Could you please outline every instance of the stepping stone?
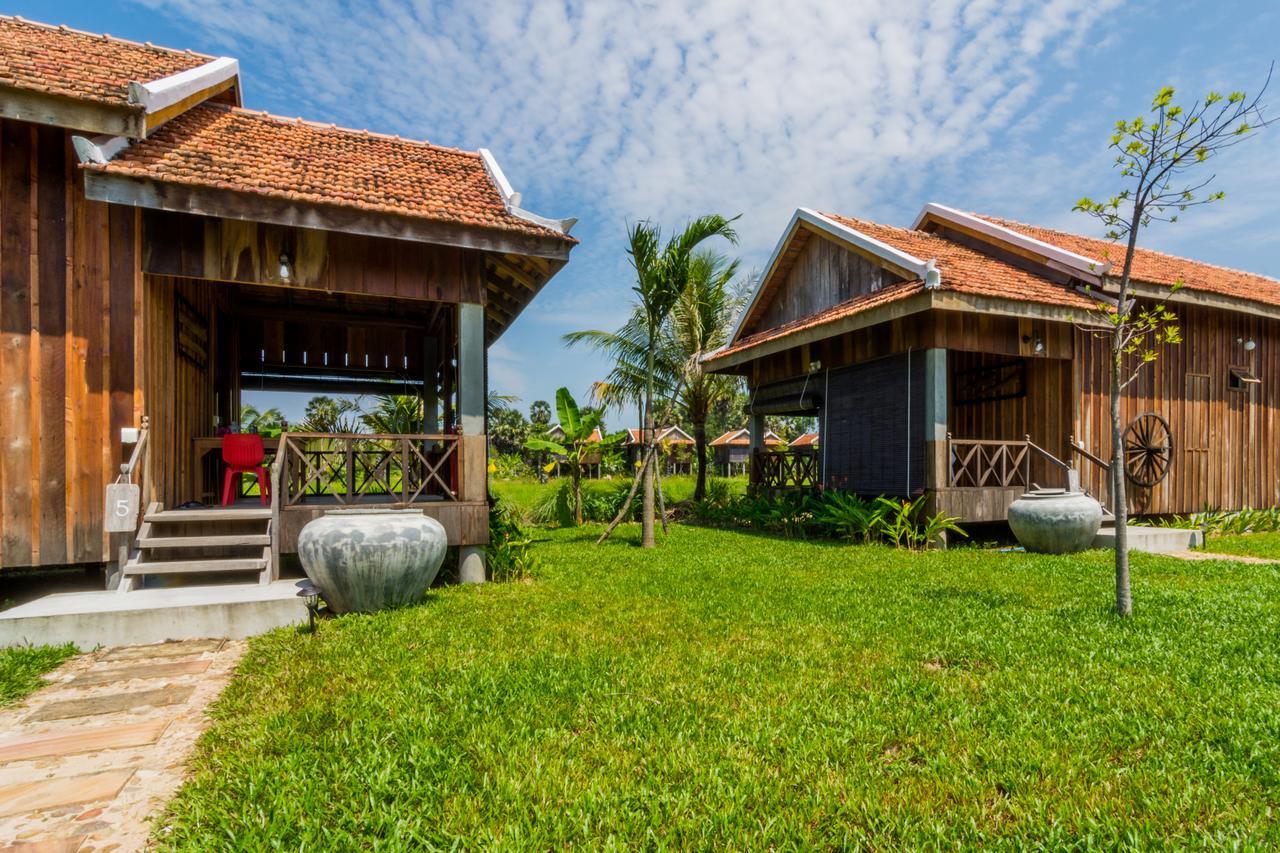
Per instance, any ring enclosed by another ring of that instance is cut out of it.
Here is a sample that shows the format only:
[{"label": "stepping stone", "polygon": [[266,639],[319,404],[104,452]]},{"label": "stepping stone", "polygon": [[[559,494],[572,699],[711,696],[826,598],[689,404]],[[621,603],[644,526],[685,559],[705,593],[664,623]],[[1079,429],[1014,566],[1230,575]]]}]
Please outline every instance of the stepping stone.
[{"label": "stepping stone", "polygon": [[140,646],[120,647],[109,651],[100,658],[101,661],[123,661],[146,660],[158,657],[167,657],[191,655],[219,651],[226,642],[222,638],[201,640],[180,641]]},{"label": "stepping stone", "polygon": [[0,787],[0,817],[84,803],[114,799],[135,772],[131,768],[77,776],[45,779]]},{"label": "stepping stone", "polygon": [[12,845],[0,849],[0,853],[76,853],[86,840],[87,836],[72,837],[30,842],[17,842]]},{"label": "stepping stone", "polygon": [[28,721],[43,721],[108,714],[149,706],[165,706],[179,704],[188,701],[195,688],[194,684],[139,692],[109,694],[85,698],[52,702],[42,707],[28,717]]},{"label": "stepping stone", "polygon": [[168,725],[169,720],[162,720],[114,726],[106,726],[69,732],[53,732],[0,742],[0,763],[111,749],[149,745],[157,741]]},{"label": "stepping stone", "polygon": [[109,684],[133,679],[162,678],[201,673],[206,671],[213,662],[208,659],[136,665],[112,669],[92,670],[71,680],[67,685],[73,687]]}]

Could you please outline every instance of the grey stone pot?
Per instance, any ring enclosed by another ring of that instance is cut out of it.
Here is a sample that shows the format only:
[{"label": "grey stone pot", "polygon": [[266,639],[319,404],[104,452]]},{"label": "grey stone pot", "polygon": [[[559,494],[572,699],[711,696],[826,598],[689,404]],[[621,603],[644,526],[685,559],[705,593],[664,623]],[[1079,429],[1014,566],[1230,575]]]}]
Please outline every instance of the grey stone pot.
[{"label": "grey stone pot", "polygon": [[306,574],[321,591],[325,601],[334,612],[370,611],[416,602],[423,598],[442,565],[447,545],[447,533],[438,521],[415,510],[348,509],[332,511],[304,526],[298,537],[298,553]]},{"label": "grey stone pot", "polygon": [[1092,544],[1102,521],[1103,509],[1097,501],[1083,492],[1058,489],[1041,489],[1024,494],[1008,508],[1008,522],[1019,543],[1028,551],[1044,553],[1072,553],[1088,549]]}]

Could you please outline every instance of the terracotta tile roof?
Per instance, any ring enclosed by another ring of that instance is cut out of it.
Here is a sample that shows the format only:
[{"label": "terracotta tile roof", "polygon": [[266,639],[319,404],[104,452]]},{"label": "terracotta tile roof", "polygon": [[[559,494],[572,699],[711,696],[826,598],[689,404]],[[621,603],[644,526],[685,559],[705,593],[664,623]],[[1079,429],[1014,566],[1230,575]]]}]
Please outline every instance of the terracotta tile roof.
[{"label": "terracotta tile roof", "polygon": [[936,259],[941,276],[941,290],[1030,302],[1087,311],[1098,308],[1098,303],[1089,296],[988,255],[931,233],[895,227],[833,214],[823,215],[922,260]]},{"label": "terracotta tile roof", "polygon": [[[1138,248],[1135,254],[1132,276],[1139,281],[1168,287],[1181,280],[1187,289],[1214,293],[1274,305],[1280,305],[1280,281],[1265,276],[1174,256],[1153,250]],[[1092,238],[980,214],[973,214],[993,223],[1057,247],[1112,264],[1110,275],[1118,276],[1124,258],[1125,246],[1105,239]]]},{"label": "terracotta tile roof", "polygon": [[[744,428],[737,430],[730,430],[708,443],[708,446],[716,447],[721,446],[747,446],[750,442],[750,435],[748,430]],[[782,442],[774,432],[771,430],[766,432],[764,442],[766,446],[776,446]]]},{"label": "terracotta tile roof", "polygon": [[150,82],[211,62],[215,57],[164,48],[27,21],[16,17],[0,16],[0,86],[124,107],[129,106],[127,83],[132,82]]},{"label": "terracotta tile roof", "polygon": [[[656,438],[659,442],[664,441],[675,444],[693,443],[693,439],[689,437],[677,425],[655,427]],[[626,428],[627,436],[625,444],[634,445],[641,443],[641,428]],[[679,435],[671,435],[676,432]]]},{"label": "terracotta tile roof", "polygon": [[805,433],[792,440],[789,444],[790,447],[799,447],[814,446],[818,444],[820,438],[818,433]]},{"label": "terracotta tile roof", "polygon": [[85,164],[86,169],[165,182],[258,194],[294,201],[334,205],[477,227],[555,237],[574,244],[576,239],[509,213],[479,154],[385,135],[284,118],[225,105],[205,103],[175,117],[143,141],[131,145],[106,164]]}]

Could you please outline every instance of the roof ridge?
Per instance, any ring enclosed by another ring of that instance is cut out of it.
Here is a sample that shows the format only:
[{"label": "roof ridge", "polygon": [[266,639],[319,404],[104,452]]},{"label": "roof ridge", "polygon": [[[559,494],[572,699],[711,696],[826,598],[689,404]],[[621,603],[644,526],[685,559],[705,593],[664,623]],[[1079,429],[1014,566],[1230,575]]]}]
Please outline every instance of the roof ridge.
[{"label": "roof ridge", "polygon": [[[1114,245],[1120,248],[1124,248],[1121,244],[1103,237],[1095,237],[1046,226],[1022,222],[1018,220],[970,211],[973,215],[999,225],[1030,228],[1074,238],[1094,241]],[[1196,259],[1138,245],[1136,250],[1157,255],[1177,261],[1194,264],[1233,273],[1266,280],[1280,286],[1280,280],[1264,274]]]},{"label": "roof ridge", "polygon": [[99,33],[73,28],[63,24],[51,24],[26,18],[16,15],[0,14],[0,21],[12,21],[24,25],[46,30],[75,34],[118,44],[134,47],[145,48],[170,54],[184,54],[213,61],[219,57],[195,51],[189,48],[171,48],[149,42],[140,42],[115,36],[105,33]]},{"label": "roof ridge", "polygon": [[471,156],[478,159],[481,155],[476,151],[437,144],[425,139],[419,140],[398,135],[340,126],[335,123],[274,114],[264,110],[253,109],[226,104],[206,102],[200,106],[268,120],[276,123],[307,127],[318,130],[338,133],[343,135],[379,139],[428,148],[434,150]]}]

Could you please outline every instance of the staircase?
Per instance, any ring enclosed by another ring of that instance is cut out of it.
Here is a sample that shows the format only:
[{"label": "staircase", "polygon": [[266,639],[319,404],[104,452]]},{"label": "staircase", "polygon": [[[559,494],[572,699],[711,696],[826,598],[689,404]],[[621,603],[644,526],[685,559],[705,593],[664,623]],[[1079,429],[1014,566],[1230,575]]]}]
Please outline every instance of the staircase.
[{"label": "staircase", "polygon": [[123,565],[119,591],[127,592],[141,584],[141,579],[149,575],[183,576],[190,575],[256,574],[259,583],[268,584],[277,577],[272,555],[272,510],[267,507],[237,507],[164,510],[161,504],[153,503],[146,511],[129,560]]}]

